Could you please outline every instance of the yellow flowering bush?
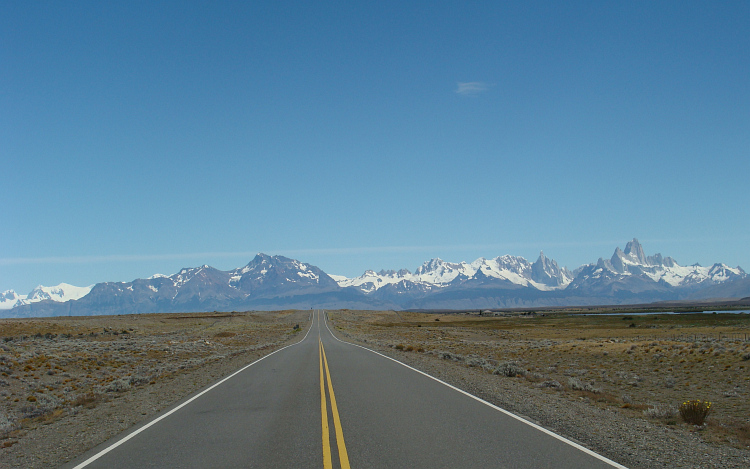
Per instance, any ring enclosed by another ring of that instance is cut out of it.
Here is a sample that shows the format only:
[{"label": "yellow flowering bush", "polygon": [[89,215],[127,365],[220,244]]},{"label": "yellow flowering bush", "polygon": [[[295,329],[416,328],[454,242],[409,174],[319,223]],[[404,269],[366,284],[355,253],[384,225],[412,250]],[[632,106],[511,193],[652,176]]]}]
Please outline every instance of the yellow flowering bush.
[{"label": "yellow flowering bush", "polygon": [[693,401],[684,401],[679,407],[679,412],[683,420],[687,423],[697,425],[703,425],[707,416],[709,415],[711,411],[712,403],[708,401],[695,400]]}]

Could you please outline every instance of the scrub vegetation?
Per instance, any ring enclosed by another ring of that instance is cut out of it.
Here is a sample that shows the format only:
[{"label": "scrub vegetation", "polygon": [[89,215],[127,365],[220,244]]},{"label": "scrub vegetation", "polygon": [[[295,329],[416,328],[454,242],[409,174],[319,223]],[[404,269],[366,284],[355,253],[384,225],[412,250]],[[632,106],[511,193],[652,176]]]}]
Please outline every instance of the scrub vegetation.
[{"label": "scrub vegetation", "polygon": [[[285,312],[268,313],[223,313],[169,314],[0,320],[0,467],[56,467],[68,457],[76,456],[80,447],[63,455],[35,457],[41,443],[56,449],[71,444],[60,432],[41,437],[36,434],[47,426],[60,425],[75,436],[75,429],[84,430],[96,429],[88,445],[92,446],[156,412],[162,407],[196,390],[217,378],[213,373],[227,373],[260,356],[269,353],[290,340],[299,340],[296,324],[306,324],[309,312]],[[113,414],[119,415],[118,420],[112,421]]]},{"label": "scrub vegetation", "polygon": [[392,347],[402,354],[408,349],[423,350],[422,356],[450,362],[554,393],[565,399],[587,402],[591,405],[609,409],[636,419],[645,419],[675,431],[696,432],[708,443],[750,450],[750,314],[613,315],[586,315],[550,312],[508,314],[488,317],[474,313],[439,314],[400,312],[381,312],[341,311],[329,314],[340,331],[368,345]]}]

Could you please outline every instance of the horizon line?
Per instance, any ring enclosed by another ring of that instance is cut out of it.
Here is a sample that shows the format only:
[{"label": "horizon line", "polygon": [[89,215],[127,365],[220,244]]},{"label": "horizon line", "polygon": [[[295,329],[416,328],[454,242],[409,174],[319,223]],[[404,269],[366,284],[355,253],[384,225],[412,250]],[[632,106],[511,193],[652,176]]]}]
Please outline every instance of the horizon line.
[{"label": "horizon line", "polygon": [[[369,253],[443,251],[478,250],[525,248],[544,246],[540,251],[550,247],[569,247],[613,245],[618,247],[618,241],[600,241],[540,242],[536,243],[522,242],[483,244],[437,245],[402,246],[370,246],[335,248],[317,248],[273,249],[257,251],[210,251],[187,253],[157,254],[125,254],[103,255],[61,256],[29,257],[0,258],[0,265],[67,264],[88,264],[108,262],[142,262],[147,261],[212,258],[251,257],[261,253],[275,253],[273,255],[340,255],[363,254]],[[705,240],[693,239],[647,239],[642,242],[705,242]]]}]

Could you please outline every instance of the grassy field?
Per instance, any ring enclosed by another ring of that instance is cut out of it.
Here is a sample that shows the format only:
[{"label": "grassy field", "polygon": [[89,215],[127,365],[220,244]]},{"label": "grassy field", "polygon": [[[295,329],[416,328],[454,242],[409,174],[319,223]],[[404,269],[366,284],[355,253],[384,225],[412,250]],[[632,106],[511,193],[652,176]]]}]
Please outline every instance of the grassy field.
[{"label": "grassy field", "polygon": [[[664,425],[683,426],[689,431],[699,431],[709,441],[746,449],[750,445],[750,314],[616,315],[612,316],[538,312],[497,317],[481,317],[476,314],[433,314],[402,312],[366,312],[342,311],[330,314],[338,326],[372,342],[406,351],[420,352],[510,378],[575,399],[583,399],[594,405],[610,407],[633,417],[654,419]],[[690,427],[682,421],[677,407],[683,402],[698,399],[713,403],[706,427]]]}]

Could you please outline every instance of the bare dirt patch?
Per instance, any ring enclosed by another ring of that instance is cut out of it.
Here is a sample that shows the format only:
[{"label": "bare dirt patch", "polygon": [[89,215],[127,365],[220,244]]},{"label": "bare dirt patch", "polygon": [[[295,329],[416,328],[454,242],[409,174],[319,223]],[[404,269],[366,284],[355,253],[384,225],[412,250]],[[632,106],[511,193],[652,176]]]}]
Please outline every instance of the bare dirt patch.
[{"label": "bare dirt patch", "polygon": [[298,339],[299,330],[293,326],[307,321],[308,312],[281,312],[173,314],[21,319],[0,319],[0,467],[46,468],[56,467],[133,425],[149,418],[165,408],[246,364]]}]

